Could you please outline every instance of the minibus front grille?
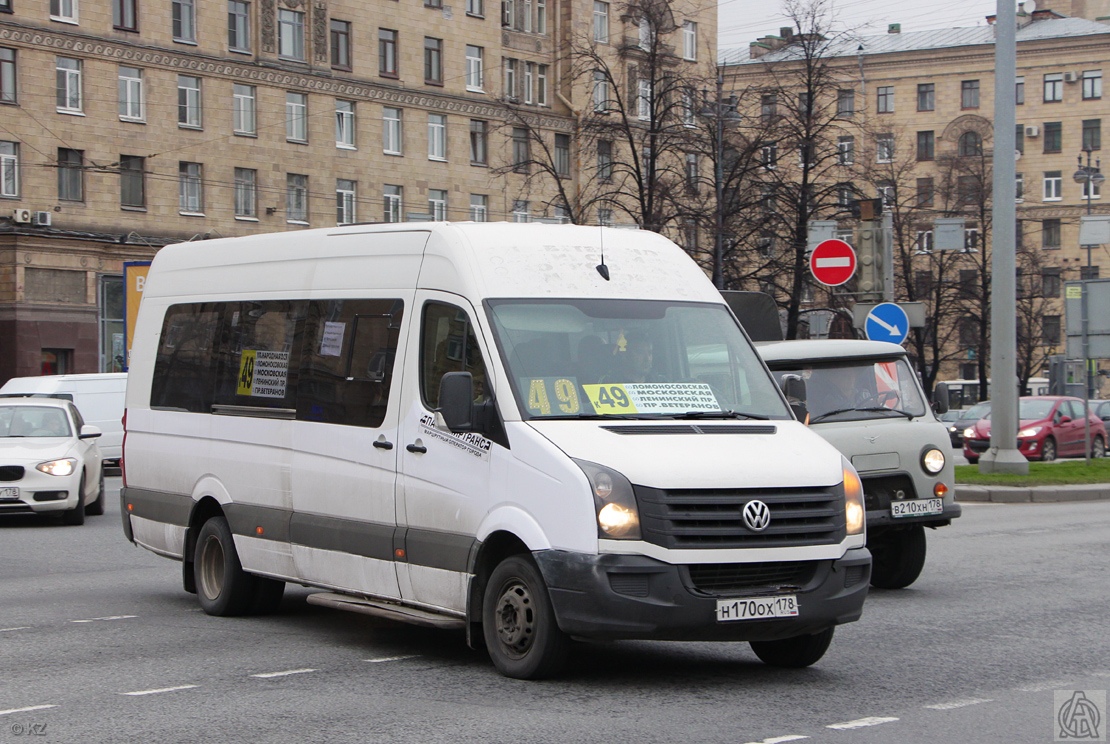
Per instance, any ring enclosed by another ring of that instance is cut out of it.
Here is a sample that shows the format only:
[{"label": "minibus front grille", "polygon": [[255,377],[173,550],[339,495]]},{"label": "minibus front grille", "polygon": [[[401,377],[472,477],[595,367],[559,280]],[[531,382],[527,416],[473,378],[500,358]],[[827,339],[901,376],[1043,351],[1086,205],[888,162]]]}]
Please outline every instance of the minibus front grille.
[{"label": "minibus front grille", "polygon": [[[640,515],[641,529],[645,541],[671,549],[706,548],[758,548],[837,544],[847,537],[843,501],[838,488],[692,489],[658,489],[634,485]],[[770,519],[766,529],[757,532],[746,525],[743,518],[744,507],[752,500],[761,501],[769,508]]]},{"label": "minibus front grille", "polygon": [[783,587],[803,588],[812,580],[818,563],[814,561],[796,561],[791,562],[736,563],[722,564],[692,564],[687,567],[691,587],[702,593],[718,596],[725,596],[736,592],[757,589],[775,589]]},{"label": "minibus front grille", "polygon": [[772,435],[776,433],[777,427],[773,425],[737,425],[733,424],[717,425],[691,424],[650,424],[646,425],[615,425],[601,426],[603,430],[622,435],[650,435],[719,434],[765,435]]}]

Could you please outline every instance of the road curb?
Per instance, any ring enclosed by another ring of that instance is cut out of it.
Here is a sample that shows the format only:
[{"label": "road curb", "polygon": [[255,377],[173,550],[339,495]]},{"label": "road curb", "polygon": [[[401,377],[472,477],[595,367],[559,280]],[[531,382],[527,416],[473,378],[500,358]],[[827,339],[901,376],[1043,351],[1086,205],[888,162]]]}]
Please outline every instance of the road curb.
[{"label": "road curb", "polygon": [[967,503],[1041,503],[1110,500],[1110,484],[1069,485],[1028,487],[980,486],[956,484],[955,491],[955,501]]}]

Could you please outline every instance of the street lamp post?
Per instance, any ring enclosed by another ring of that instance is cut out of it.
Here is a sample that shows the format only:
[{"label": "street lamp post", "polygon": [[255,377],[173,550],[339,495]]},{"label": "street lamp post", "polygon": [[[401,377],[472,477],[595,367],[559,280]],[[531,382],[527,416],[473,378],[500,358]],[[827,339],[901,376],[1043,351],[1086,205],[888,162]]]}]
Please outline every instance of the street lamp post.
[{"label": "street lamp post", "polygon": [[[1088,297],[1089,293],[1088,282],[1091,278],[1092,256],[1093,246],[1089,243],[1085,246],[1087,253],[1086,270],[1080,281],[1081,289],[1081,306],[1082,346],[1084,366],[1084,421],[1085,443],[1085,461],[1089,464],[1091,448],[1091,440],[1089,414],[1089,400],[1094,396],[1091,369],[1088,328],[1089,324],[1088,311]],[[1077,156],[1078,168],[1073,177],[1074,182],[1083,184],[1086,198],[1086,214],[1090,216],[1094,188],[1101,185],[1105,178],[1100,171],[1100,160],[1096,159],[1094,167],[1091,163],[1092,147],[1086,146],[1082,149],[1086,156],[1086,163],[1083,162],[1083,155]]]}]

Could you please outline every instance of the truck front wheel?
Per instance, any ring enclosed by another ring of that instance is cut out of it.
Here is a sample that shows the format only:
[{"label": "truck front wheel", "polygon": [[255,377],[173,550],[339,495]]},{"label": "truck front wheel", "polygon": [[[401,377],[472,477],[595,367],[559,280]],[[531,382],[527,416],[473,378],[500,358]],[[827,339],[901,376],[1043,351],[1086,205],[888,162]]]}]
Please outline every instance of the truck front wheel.
[{"label": "truck front wheel", "polygon": [[918,578],[924,566],[926,555],[926,542],[924,526],[914,525],[905,528],[894,530],[883,535],[868,546],[872,554],[871,586],[883,589],[899,589],[910,585]]},{"label": "truck front wheel", "polygon": [[768,665],[789,668],[802,668],[810,666],[822,658],[829,647],[834,634],[834,627],[812,635],[805,635],[774,641],[750,641],[750,646],[759,659]]}]

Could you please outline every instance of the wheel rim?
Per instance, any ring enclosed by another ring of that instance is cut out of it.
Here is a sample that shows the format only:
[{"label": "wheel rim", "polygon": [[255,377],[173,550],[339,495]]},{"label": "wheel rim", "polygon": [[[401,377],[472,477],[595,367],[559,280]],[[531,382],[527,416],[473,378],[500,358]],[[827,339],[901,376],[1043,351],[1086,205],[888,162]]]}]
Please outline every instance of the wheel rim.
[{"label": "wheel rim", "polygon": [[1051,461],[1055,459],[1056,452],[1054,443],[1051,439],[1046,441],[1043,447],[1042,459],[1046,461]]},{"label": "wheel rim", "polygon": [[503,585],[495,610],[495,625],[498,638],[506,654],[514,658],[521,658],[529,651],[535,638],[536,622],[534,603],[531,590],[527,584],[517,578]]},{"label": "wheel rim", "polygon": [[1105,453],[1105,446],[1102,440],[1096,437],[1094,445],[1094,451],[1093,456],[1096,458],[1100,458],[1104,457]]},{"label": "wheel rim", "polygon": [[222,545],[217,537],[213,535],[207,538],[200,551],[199,571],[200,589],[208,600],[216,600],[221,593],[224,580],[224,554]]}]

